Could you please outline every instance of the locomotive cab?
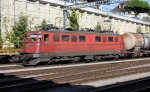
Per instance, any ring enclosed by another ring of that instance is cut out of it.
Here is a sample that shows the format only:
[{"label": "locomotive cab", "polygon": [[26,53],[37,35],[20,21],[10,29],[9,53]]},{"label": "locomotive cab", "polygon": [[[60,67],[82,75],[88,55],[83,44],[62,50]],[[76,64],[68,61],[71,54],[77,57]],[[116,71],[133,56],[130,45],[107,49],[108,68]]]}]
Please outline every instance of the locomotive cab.
[{"label": "locomotive cab", "polygon": [[[21,61],[24,63],[22,64],[28,65],[28,63],[32,65],[37,65],[35,64],[39,62],[37,61],[42,61],[38,59],[41,57],[42,57],[43,54],[41,48],[42,45],[49,42],[49,35],[44,33],[42,33],[39,31],[40,32],[36,31],[32,31],[34,32],[29,32],[25,33],[26,35],[25,45],[23,47],[23,52],[20,54],[22,55],[21,58],[22,56]],[[33,61],[37,60],[36,61],[36,62]]]},{"label": "locomotive cab", "polygon": [[26,35],[26,39],[24,48],[23,49],[24,53],[38,53],[39,51],[39,47],[41,43],[42,39],[42,34],[36,33],[27,33]]}]

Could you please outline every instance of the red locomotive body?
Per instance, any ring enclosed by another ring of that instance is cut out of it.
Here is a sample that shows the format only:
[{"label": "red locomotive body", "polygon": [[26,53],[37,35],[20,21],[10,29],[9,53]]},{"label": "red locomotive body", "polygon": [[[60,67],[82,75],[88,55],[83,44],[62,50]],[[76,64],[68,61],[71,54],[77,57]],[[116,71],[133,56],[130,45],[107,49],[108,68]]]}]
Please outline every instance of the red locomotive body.
[{"label": "red locomotive body", "polygon": [[50,62],[64,61],[71,60],[76,61],[85,60],[89,60],[100,59],[106,57],[118,57],[121,53],[121,51],[125,50],[123,39],[123,37],[119,35],[111,34],[103,34],[91,32],[86,33],[84,32],[77,32],[51,31],[33,31],[31,32],[27,32],[27,39],[24,46],[22,55],[23,64],[26,65],[35,65],[41,62],[47,62],[52,63]]}]

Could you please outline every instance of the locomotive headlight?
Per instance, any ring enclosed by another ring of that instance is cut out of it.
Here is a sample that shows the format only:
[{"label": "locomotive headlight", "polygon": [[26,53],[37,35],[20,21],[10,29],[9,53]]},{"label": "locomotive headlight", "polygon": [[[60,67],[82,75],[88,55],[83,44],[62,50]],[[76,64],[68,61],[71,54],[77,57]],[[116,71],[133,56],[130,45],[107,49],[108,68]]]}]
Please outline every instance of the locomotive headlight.
[{"label": "locomotive headlight", "polygon": [[35,45],[39,46],[42,44],[38,43]]}]

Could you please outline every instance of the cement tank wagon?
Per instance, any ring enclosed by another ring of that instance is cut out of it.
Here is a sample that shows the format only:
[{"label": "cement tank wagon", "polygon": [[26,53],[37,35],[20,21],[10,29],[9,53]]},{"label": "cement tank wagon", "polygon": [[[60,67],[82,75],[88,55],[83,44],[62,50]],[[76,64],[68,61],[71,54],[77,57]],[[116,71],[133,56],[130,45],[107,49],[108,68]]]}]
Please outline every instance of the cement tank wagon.
[{"label": "cement tank wagon", "polygon": [[123,34],[124,42],[124,43],[126,50],[130,50],[135,48],[136,47],[143,48],[144,44],[144,39],[142,35],[138,33],[129,33],[131,32]]},{"label": "cement tank wagon", "polygon": [[150,48],[150,34],[142,34],[142,35],[144,39],[144,45],[143,47],[145,50],[149,50]]}]

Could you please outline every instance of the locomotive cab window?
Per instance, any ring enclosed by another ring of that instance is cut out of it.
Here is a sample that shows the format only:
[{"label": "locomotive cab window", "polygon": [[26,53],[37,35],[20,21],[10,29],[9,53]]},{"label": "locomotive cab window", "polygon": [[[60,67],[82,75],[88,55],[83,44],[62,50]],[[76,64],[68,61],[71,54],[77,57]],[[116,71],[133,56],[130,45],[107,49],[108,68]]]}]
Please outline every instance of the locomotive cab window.
[{"label": "locomotive cab window", "polygon": [[41,42],[42,38],[42,35],[40,34],[38,34],[38,42]]},{"label": "locomotive cab window", "polygon": [[41,41],[42,37],[42,35],[40,34],[30,34],[30,41],[32,42]]},{"label": "locomotive cab window", "polygon": [[62,35],[62,41],[66,42],[69,41],[69,35]]},{"label": "locomotive cab window", "polygon": [[85,36],[79,36],[79,41],[81,42],[85,42],[86,38],[85,40]]},{"label": "locomotive cab window", "polygon": [[54,35],[53,38],[54,43],[55,42],[59,42],[60,39],[59,35]]},{"label": "locomotive cab window", "polygon": [[108,42],[113,42],[113,37],[108,37]]},{"label": "locomotive cab window", "polygon": [[96,36],[95,39],[96,42],[101,42],[101,37]]},{"label": "locomotive cab window", "polygon": [[77,36],[72,36],[71,40],[73,41],[71,42],[77,42]]},{"label": "locomotive cab window", "polygon": [[44,34],[44,42],[49,42],[49,35],[48,34]]}]

